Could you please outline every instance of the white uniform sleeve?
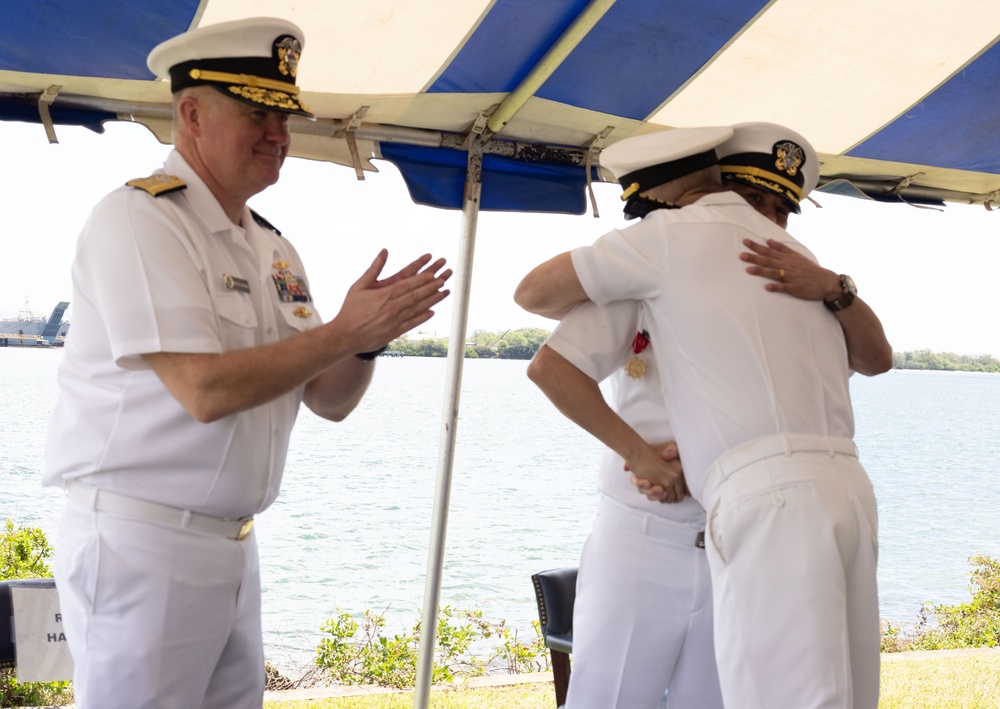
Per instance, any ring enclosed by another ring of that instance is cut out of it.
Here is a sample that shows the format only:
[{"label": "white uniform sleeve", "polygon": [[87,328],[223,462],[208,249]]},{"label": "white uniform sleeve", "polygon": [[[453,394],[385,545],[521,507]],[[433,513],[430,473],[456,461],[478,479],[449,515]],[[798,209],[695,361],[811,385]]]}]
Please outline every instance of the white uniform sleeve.
[{"label": "white uniform sleeve", "polygon": [[139,355],[155,352],[217,353],[222,351],[217,323],[205,278],[204,267],[195,251],[178,236],[179,226],[171,221],[170,212],[147,195],[121,190],[111,194],[96,207],[79,240],[74,276],[77,286],[101,314],[114,360],[125,368],[140,368],[144,366]]},{"label": "white uniform sleeve", "polygon": [[579,305],[565,316],[545,344],[561,355],[590,378],[600,382],[625,364],[636,329],[640,305],[635,301],[620,301],[603,307],[590,302]]},{"label": "white uniform sleeve", "polygon": [[591,300],[600,305],[619,300],[637,300],[653,298],[660,293],[662,277],[665,267],[666,252],[661,219],[647,217],[637,224],[624,230],[616,230],[602,236],[593,245],[574,249],[571,253],[572,263],[583,288]]}]

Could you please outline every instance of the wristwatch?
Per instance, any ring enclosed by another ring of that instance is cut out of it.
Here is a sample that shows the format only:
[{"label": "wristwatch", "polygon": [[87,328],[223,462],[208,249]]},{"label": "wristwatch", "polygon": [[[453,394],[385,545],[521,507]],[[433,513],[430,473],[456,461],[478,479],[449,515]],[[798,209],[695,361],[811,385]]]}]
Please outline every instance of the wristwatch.
[{"label": "wristwatch", "polygon": [[839,276],[841,287],[843,292],[840,297],[832,301],[826,300],[823,301],[824,305],[831,311],[836,312],[843,310],[850,306],[853,302],[857,295],[857,288],[852,278],[844,273]]}]

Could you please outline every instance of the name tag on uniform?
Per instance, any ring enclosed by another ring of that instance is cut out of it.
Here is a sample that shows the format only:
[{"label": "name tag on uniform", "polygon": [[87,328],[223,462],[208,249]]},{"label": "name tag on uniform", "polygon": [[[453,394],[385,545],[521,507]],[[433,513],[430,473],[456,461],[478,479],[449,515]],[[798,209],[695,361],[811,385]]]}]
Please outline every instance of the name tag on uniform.
[{"label": "name tag on uniform", "polygon": [[245,293],[250,293],[250,286],[248,280],[226,274],[223,274],[223,282],[226,288],[232,290]]}]

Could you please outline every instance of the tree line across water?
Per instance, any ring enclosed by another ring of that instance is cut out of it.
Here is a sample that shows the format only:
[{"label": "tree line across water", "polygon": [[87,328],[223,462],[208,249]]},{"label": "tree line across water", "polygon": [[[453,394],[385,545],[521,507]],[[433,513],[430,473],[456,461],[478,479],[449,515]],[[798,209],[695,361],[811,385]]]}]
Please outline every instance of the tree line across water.
[{"label": "tree line across water", "polygon": [[[539,328],[522,328],[502,332],[474,331],[465,344],[465,358],[530,360],[549,336],[549,331]],[[448,353],[448,337],[426,337],[412,338],[406,334],[391,342],[386,352],[399,355],[414,356],[445,357]]]},{"label": "tree line across water", "polygon": [[[465,358],[530,360],[551,333],[543,328],[522,328],[502,332],[474,331],[465,344]],[[949,352],[934,352],[928,349],[893,353],[893,369],[902,369],[979,372],[1000,373],[1000,360],[988,355],[960,355]],[[448,337],[412,337],[404,335],[390,343],[387,351],[392,354],[410,356],[445,357],[448,353]]]},{"label": "tree line across water", "polygon": [[893,369],[900,369],[979,372],[995,373],[1000,372],[1000,361],[989,355],[960,355],[949,352],[933,352],[927,349],[913,351],[893,353]]}]

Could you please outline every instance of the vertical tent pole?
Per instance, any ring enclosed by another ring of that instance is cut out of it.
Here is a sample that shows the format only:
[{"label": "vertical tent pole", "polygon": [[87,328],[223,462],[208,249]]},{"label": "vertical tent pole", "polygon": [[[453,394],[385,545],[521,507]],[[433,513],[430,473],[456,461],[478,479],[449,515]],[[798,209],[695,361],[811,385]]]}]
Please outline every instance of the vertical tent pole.
[{"label": "vertical tent pole", "polygon": [[447,374],[439,448],[438,468],[431,527],[424,601],[422,611],[414,707],[427,709],[435,652],[442,575],[456,436],[456,425],[458,413],[476,233],[482,187],[482,145],[477,135],[472,135],[470,142],[463,206],[463,219],[459,253],[453,288],[453,312],[447,361]]},{"label": "vertical tent pole", "polygon": [[463,205],[463,222],[459,258],[456,270],[455,296],[447,365],[447,377],[442,428],[439,449],[438,474],[435,493],[424,602],[422,613],[414,705],[415,709],[427,709],[434,661],[442,573],[456,434],[455,430],[458,410],[476,230],[482,187],[482,143],[500,131],[593,28],[616,0],[591,0],[586,7],[515,90],[511,92],[489,117],[482,114],[469,135],[467,172]]}]

